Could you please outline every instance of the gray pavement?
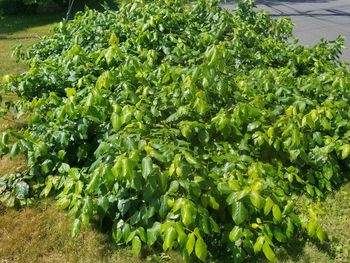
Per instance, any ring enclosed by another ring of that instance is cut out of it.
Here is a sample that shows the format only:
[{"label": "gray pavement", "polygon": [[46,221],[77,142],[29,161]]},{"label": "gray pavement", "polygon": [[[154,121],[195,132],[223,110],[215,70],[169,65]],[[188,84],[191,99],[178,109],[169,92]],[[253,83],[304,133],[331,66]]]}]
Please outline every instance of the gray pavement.
[{"label": "gray pavement", "polygon": [[[328,40],[333,40],[339,35],[343,35],[347,38],[346,45],[346,49],[344,50],[341,59],[350,63],[350,0],[258,0],[256,1],[258,9],[264,9],[270,11],[272,16],[277,17],[281,17],[286,16],[290,17],[295,25],[294,34],[299,39],[301,44],[308,46],[311,46],[318,42],[321,38]],[[231,8],[235,5],[234,1],[223,4],[223,6]]]}]

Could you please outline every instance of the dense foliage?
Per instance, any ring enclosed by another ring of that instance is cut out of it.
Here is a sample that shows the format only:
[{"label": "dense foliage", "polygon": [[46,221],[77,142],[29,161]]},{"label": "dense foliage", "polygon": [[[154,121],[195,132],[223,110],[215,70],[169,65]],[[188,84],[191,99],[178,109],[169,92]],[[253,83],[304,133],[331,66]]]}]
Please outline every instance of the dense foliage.
[{"label": "dense foliage", "polygon": [[296,196],[306,193],[312,197],[321,197],[345,179],[349,173],[350,135],[349,122],[350,76],[345,66],[337,60],[344,41],[340,38],[332,42],[322,42],[310,49],[291,42],[292,23],[287,19],[272,19],[267,14],[253,11],[253,2],[241,0],[235,13],[222,9],[216,1],[198,0],[195,4],[180,0],[142,1],[135,0],[121,5],[118,11],[99,12],[91,10],[78,14],[74,20],[55,28],[54,34],[43,39],[21,57],[29,64],[29,70],[20,76],[4,75],[2,93],[16,92],[18,99],[2,108],[2,115],[12,111],[18,118],[25,116],[28,125],[18,131],[9,130],[1,134],[0,155],[26,154],[28,164],[28,172],[0,178],[0,200],[10,206],[28,203],[29,197],[53,195],[57,197],[59,205],[76,217],[72,235],[77,234],[81,226],[97,222],[110,231],[116,244],[132,244],[133,253],[138,254],[143,246],[154,246],[160,241],[164,250],[178,249],[186,260],[194,255],[202,261],[219,247],[237,263],[247,259],[261,251],[269,260],[274,261],[273,245],[286,242],[301,231],[322,241],[327,237],[317,222],[317,212],[310,208],[306,217],[295,204]]}]

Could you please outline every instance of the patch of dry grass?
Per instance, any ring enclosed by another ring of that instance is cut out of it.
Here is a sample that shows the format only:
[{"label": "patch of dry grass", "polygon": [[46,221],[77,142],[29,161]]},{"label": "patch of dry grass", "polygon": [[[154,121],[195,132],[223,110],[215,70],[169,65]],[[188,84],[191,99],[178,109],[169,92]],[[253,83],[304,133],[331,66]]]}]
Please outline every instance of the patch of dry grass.
[{"label": "patch of dry grass", "polygon": [[3,175],[4,175],[10,172],[20,172],[25,170],[26,168],[26,161],[24,157],[25,156],[18,156],[14,159],[11,160],[11,159],[6,156],[4,156],[4,157],[0,159],[0,176]]},{"label": "patch of dry grass", "polygon": [[[108,262],[127,263],[135,263],[144,262],[146,258],[133,257],[129,248],[122,248],[116,249],[112,244],[108,237],[109,235],[101,233],[96,230],[91,229],[83,231],[80,236],[75,239],[70,239],[70,231],[71,221],[64,212],[56,208],[51,201],[44,201],[34,207],[30,208],[25,208],[19,211],[9,210],[0,214],[0,263],[19,263],[32,262],[59,263],[66,262],[77,263],[82,262],[87,263]],[[172,254],[173,258],[170,262],[179,262],[180,259],[178,255]],[[161,257],[154,257],[152,261],[156,261]]]}]

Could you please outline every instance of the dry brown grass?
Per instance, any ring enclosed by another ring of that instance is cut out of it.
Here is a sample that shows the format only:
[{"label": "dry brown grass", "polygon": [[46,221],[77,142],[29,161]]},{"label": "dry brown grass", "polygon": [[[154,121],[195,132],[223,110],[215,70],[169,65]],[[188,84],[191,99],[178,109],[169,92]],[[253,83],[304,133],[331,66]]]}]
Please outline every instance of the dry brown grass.
[{"label": "dry brown grass", "polygon": [[[25,208],[19,211],[9,210],[0,214],[0,263],[24,263],[29,262],[42,263],[60,263],[64,262],[75,263],[83,262],[88,263],[106,262],[131,263],[146,262],[145,258],[137,258],[132,256],[130,248],[122,248],[116,249],[113,245],[108,235],[92,229],[83,231],[79,237],[75,239],[70,239],[70,232],[71,220],[67,217],[65,212],[58,209],[54,206],[52,201],[42,201],[41,203],[31,208]],[[172,254],[173,259],[170,262],[180,262],[180,257],[176,254]],[[156,261],[161,260],[160,257],[154,257],[152,261]]]},{"label": "dry brown grass", "polygon": [[14,159],[11,160],[9,157],[5,156],[0,159],[0,176],[6,174],[10,172],[20,172],[25,170],[26,168],[26,161],[24,157],[25,156],[18,156]]}]

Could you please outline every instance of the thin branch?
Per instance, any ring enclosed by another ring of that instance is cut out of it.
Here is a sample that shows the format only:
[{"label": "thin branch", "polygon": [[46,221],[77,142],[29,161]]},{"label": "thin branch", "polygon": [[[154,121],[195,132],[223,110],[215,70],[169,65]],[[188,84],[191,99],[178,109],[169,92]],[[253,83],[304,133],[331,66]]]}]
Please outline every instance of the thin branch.
[{"label": "thin branch", "polygon": [[75,0],[69,0],[68,8],[65,21],[67,22],[70,16],[70,14],[72,10],[73,5]]}]

